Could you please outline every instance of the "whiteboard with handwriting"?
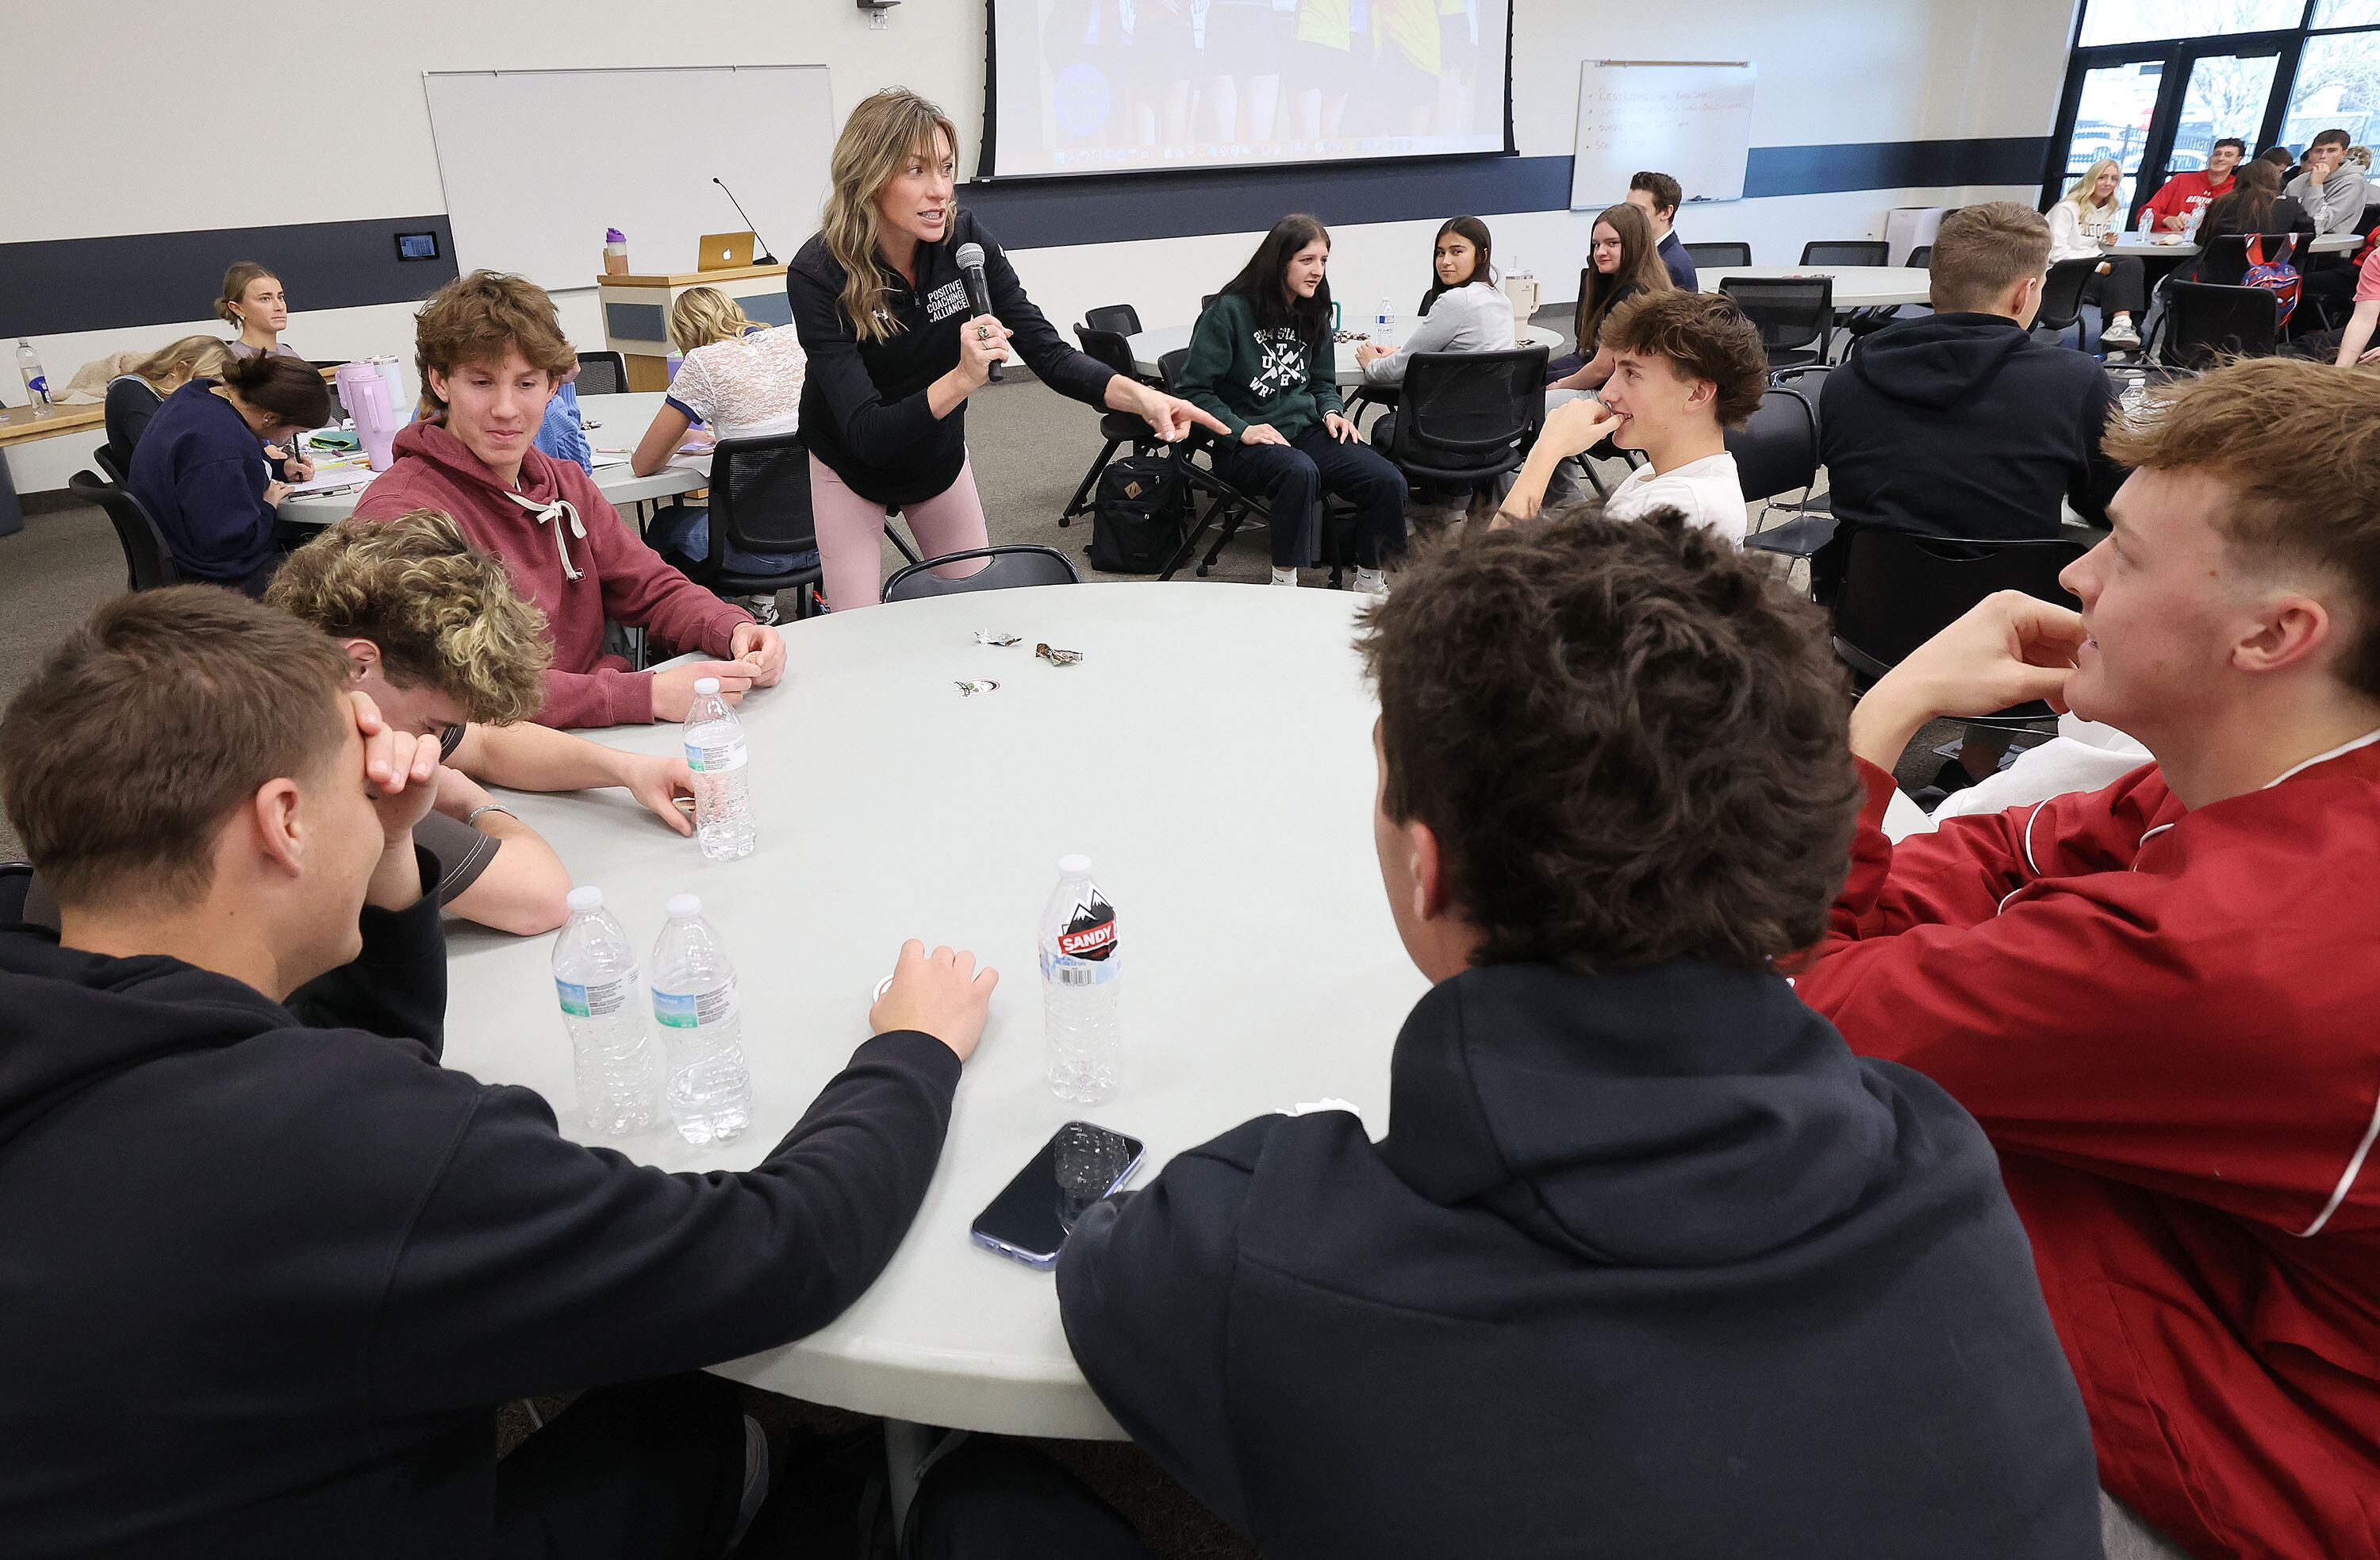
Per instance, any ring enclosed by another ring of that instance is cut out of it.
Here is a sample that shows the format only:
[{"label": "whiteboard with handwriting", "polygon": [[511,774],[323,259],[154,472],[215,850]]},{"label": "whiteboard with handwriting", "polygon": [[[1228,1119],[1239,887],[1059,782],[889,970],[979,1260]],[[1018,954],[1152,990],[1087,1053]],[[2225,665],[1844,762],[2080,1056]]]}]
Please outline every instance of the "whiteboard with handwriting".
[{"label": "whiteboard with handwriting", "polygon": [[1756,68],[1749,63],[1678,63],[1583,61],[1571,210],[1598,210],[1624,200],[1632,174],[1641,170],[1666,172],[1679,180],[1688,201],[1741,200],[1743,196]]}]

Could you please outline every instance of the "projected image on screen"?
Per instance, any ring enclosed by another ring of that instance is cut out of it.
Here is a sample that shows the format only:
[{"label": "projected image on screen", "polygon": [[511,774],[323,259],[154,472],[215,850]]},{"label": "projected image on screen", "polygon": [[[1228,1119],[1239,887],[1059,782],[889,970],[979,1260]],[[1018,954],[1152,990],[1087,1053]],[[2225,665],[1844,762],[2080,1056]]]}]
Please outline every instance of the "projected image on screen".
[{"label": "projected image on screen", "polygon": [[990,170],[1001,177],[1505,151],[1507,0],[994,0],[996,142]]}]

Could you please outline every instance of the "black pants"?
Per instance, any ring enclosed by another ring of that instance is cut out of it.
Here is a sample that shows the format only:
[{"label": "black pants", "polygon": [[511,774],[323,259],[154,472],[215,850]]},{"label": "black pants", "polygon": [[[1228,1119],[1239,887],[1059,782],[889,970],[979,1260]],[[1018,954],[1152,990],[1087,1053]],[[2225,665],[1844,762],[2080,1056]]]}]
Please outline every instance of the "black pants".
[{"label": "black pants", "polygon": [[718,1377],[696,1373],[590,1391],[515,1449],[497,1468],[496,1552],[517,1560],[710,1560],[722,1554],[735,1528],[745,1476],[745,1430],[735,1389]]},{"label": "black pants", "polygon": [[1052,1459],[1035,1449],[996,1437],[975,1435],[934,1464],[920,1485],[911,1520],[912,1553],[921,1560],[1035,1560],[1061,1555],[1069,1560],[1150,1560],[1150,1554],[1126,1521]]},{"label": "black pants", "polygon": [[2112,268],[2105,274],[2094,273],[2085,285],[2082,296],[2084,302],[2097,303],[2107,319],[2118,313],[2141,314],[2145,309],[2146,288],[2143,263],[2137,257],[2122,256],[2105,262]]},{"label": "black pants", "polygon": [[1407,484],[1402,473],[1383,457],[1364,444],[1340,441],[1318,425],[1303,433],[1292,445],[1234,444],[1218,448],[1214,464],[1218,475],[1236,487],[1264,492],[1270,513],[1273,565],[1289,569],[1314,563],[1305,541],[1313,510],[1326,493],[1346,498],[1355,506],[1357,529],[1355,560],[1361,567],[1378,568],[1385,553],[1402,549],[1407,535],[1403,515]]}]

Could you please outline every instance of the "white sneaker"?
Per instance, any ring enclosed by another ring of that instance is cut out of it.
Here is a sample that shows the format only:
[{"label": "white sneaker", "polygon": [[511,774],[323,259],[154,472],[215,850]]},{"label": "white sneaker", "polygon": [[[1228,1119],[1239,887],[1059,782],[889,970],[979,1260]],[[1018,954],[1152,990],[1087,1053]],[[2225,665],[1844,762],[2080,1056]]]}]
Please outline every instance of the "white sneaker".
[{"label": "white sneaker", "polygon": [[1269,583],[1275,586],[1284,586],[1294,588],[1297,584],[1297,571],[1293,568],[1283,568],[1276,567],[1272,568]]},{"label": "white sneaker", "polygon": [[2101,338],[2103,345],[2110,347],[2135,347],[2140,345],[2141,338],[2131,323],[2128,321],[2119,321],[2108,326],[2103,333]]},{"label": "white sneaker", "polygon": [[1377,569],[1367,569],[1358,567],[1354,572],[1353,588],[1357,591],[1378,598],[1384,597],[1390,592],[1384,572]]}]

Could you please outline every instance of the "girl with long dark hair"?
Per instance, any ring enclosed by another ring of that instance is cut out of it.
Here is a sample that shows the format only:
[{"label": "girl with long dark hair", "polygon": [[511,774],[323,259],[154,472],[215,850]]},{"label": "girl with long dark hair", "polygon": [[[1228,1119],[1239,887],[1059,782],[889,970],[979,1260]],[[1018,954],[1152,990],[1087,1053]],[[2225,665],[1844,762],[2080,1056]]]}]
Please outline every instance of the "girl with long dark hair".
[{"label": "girl with long dark hair", "polygon": [[1215,453],[1215,469],[1227,482],[1267,494],[1271,518],[1274,584],[1295,585],[1298,567],[1319,555],[1319,502],[1326,493],[1346,497],[1357,506],[1356,585],[1376,594],[1386,590],[1382,567],[1387,554],[1404,546],[1406,481],[1386,458],[1362,444],[1339,392],[1327,270],[1330,237],[1318,219],[1298,213],[1278,221],[1244,268],[1201,314],[1193,332],[1178,388],[1186,399],[1223,421],[1231,436]]},{"label": "girl with long dark hair", "polygon": [[1575,354],[1550,366],[1558,373],[1548,389],[1588,391],[1599,387],[1609,376],[1613,366],[1610,354],[1599,350],[1597,340],[1603,322],[1619,304],[1644,292],[1668,290],[1673,286],[1647,218],[1640,207],[1624,202],[1600,212],[1591,231],[1590,260],[1574,322]]},{"label": "girl with long dark hair", "polygon": [[1421,299],[1419,322],[1410,338],[1396,347],[1366,342],[1357,347],[1355,355],[1369,384],[1393,385],[1401,383],[1411,357],[1415,353],[1509,350],[1516,342],[1512,306],[1495,285],[1491,262],[1492,241],[1486,225],[1474,216],[1459,216],[1443,223],[1434,240],[1433,282]]}]

